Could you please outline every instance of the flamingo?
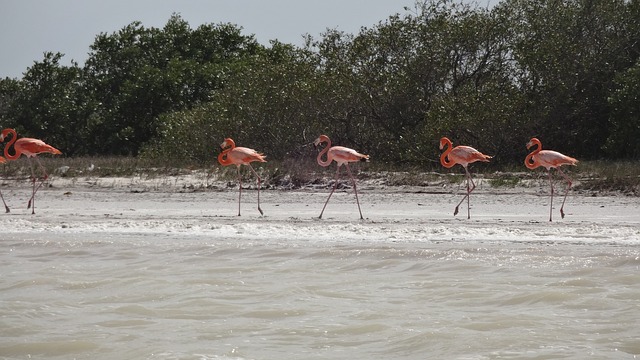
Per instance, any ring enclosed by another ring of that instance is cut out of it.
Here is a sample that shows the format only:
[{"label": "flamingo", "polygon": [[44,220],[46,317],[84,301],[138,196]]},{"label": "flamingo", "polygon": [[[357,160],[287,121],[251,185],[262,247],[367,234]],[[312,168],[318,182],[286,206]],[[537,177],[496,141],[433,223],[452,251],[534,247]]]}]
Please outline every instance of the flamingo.
[{"label": "flamingo", "polygon": [[[32,209],[32,214],[35,214],[35,195],[36,193],[42,185],[44,181],[48,179],[48,175],[45,168],[40,161],[37,155],[41,153],[50,153],[55,155],[62,154],[59,150],[45,143],[41,140],[32,138],[19,138],[18,140],[16,130],[9,128],[2,130],[0,137],[0,142],[4,142],[7,136],[11,135],[9,142],[4,149],[4,155],[7,160],[17,160],[23,153],[27,158],[31,168],[33,185],[32,194],[27,207]],[[37,187],[36,186],[36,177],[31,158],[35,158],[42,172],[43,176]],[[9,154],[9,149],[13,144],[14,153],[13,155]],[[5,205],[6,211],[9,212],[9,208]]]},{"label": "flamingo", "polygon": [[552,222],[552,207],[554,191],[551,172],[551,168],[555,168],[564,178],[567,182],[567,186],[560,212],[562,219],[565,215],[563,209],[568,193],[572,185],[572,180],[561,171],[560,166],[565,165],[571,165],[575,166],[578,162],[578,160],[555,151],[547,150],[542,150],[542,145],[540,140],[534,137],[526,145],[527,149],[537,145],[537,148],[525,157],[525,166],[529,169],[534,169],[540,166],[546,167],[547,171],[551,190],[550,197],[550,214],[549,221]]},{"label": "flamingo", "polygon": [[[458,214],[459,207],[465,199],[467,199],[468,219],[470,219],[470,193],[474,190],[476,186],[467,168],[468,164],[478,161],[487,162],[493,157],[484,154],[469,146],[459,146],[453,147],[451,140],[446,137],[441,137],[439,149],[443,150],[446,145],[447,149],[441,154],[440,161],[441,165],[446,168],[450,168],[459,163],[465,170],[467,181],[467,193],[456,206],[454,212],[454,216]],[[471,188],[468,184],[471,183]]]},{"label": "flamingo", "polygon": [[221,144],[222,151],[218,156],[219,163],[224,166],[232,165],[236,165],[237,169],[239,185],[238,212],[238,216],[240,216],[240,202],[242,190],[242,179],[240,171],[240,165],[247,165],[257,178],[258,186],[258,209],[261,215],[263,215],[263,211],[260,207],[260,193],[261,181],[260,177],[253,168],[250,163],[255,161],[266,162],[264,155],[252,149],[244,147],[236,147],[234,140],[227,138]]},{"label": "flamingo", "polygon": [[[0,190],[0,198],[2,201],[5,207],[6,211],[7,214],[8,212],[9,214],[10,210],[5,201],[1,192]],[[4,157],[0,156],[0,164],[6,163],[6,159]]]},{"label": "flamingo", "polygon": [[[314,141],[315,147],[323,143],[327,143],[327,146],[318,154],[317,159],[318,164],[324,167],[328,166],[335,160],[337,164],[337,168],[335,176],[334,185],[326,201],[319,217],[320,220],[329,201],[337,186],[340,168],[343,164],[346,165],[347,172],[352,181],[356,198],[356,200],[360,214],[360,220],[364,219],[361,210],[358,197],[355,179],[352,175],[349,165],[350,162],[363,161],[365,162],[369,160],[369,155],[361,154],[352,149],[340,146],[331,146],[331,141],[327,135],[321,135]],[[326,152],[327,156],[327,160],[323,162],[322,157]]]}]

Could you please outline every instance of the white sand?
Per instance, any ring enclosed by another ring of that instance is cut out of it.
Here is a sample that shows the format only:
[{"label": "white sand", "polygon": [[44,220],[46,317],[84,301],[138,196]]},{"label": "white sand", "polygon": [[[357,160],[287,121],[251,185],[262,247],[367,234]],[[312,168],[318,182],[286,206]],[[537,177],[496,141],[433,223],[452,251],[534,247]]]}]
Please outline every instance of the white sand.
[{"label": "white sand", "polygon": [[131,178],[84,178],[68,179],[54,176],[37,194],[35,216],[26,207],[31,191],[30,183],[5,180],[1,189],[12,212],[0,215],[1,237],[15,240],[88,239],[116,238],[139,234],[155,234],[173,239],[187,237],[220,237],[282,242],[292,238],[308,239],[310,243],[477,241],[489,242],[572,241],[601,243],[640,244],[640,202],[636,197],[616,196],[599,196],[572,191],[567,199],[564,220],[559,213],[562,196],[554,198],[553,223],[548,222],[549,208],[548,186],[544,178],[528,187],[508,188],[494,188],[481,181],[471,197],[471,219],[467,219],[465,202],[456,217],[452,210],[464,194],[464,186],[387,187],[375,180],[359,182],[360,201],[365,219],[360,221],[352,189],[337,190],[328,205],[322,220],[316,219],[331,188],[325,185],[298,190],[261,190],[263,217],[256,210],[257,193],[254,182],[246,182],[242,200],[242,217],[237,216],[237,184],[211,180],[196,172],[188,176],[165,177],[153,179]]}]

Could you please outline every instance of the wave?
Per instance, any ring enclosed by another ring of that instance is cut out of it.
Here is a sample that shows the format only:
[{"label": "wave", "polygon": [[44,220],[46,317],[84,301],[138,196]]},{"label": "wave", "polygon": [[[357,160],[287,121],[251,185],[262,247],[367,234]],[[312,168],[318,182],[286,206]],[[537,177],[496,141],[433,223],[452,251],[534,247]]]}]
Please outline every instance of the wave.
[{"label": "wave", "polygon": [[63,223],[50,223],[21,219],[12,219],[3,221],[4,235],[18,239],[30,235],[37,238],[56,237],[67,235],[81,235],[85,238],[120,238],[128,236],[153,235],[156,240],[182,238],[209,238],[269,242],[274,244],[285,242],[290,245],[317,244],[323,243],[352,245],[365,244],[468,242],[509,242],[542,244],[562,242],[566,243],[612,245],[640,245],[640,227],[618,223],[602,225],[591,223],[549,223],[508,221],[476,222],[465,222],[456,220],[388,221],[371,221],[343,222],[319,220],[281,219],[262,218],[249,220],[222,218],[214,219],[205,218],[141,219],[105,219],[101,221],[67,221]]}]

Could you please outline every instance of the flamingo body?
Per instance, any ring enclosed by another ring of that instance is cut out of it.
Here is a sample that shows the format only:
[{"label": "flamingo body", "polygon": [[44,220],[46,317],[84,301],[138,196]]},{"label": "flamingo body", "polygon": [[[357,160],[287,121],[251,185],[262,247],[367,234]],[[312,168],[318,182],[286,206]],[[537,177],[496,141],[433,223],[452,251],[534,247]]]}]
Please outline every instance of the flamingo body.
[{"label": "flamingo body", "polygon": [[344,165],[350,162],[354,162],[366,160],[370,157],[367,155],[361,154],[353,149],[340,146],[334,146],[330,147],[327,153],[327,159],[335,161],[339,166]]},{"label": "flamingo body", "polygon": [[[352,182],[361,219],[363,219],[358,197],[356,183],[352,175],[349,165],[352,162],[365,161],[365,162],[369,160],[369,155],[362,154],[353,149],[341,146],[331,146],[331,141],[327,135],[321,135],[313,142],[317,146],[323,143],[327,143],[327,146],[318,154],[317,159],[318,164],[324,167],[329,166],[334,160],[337,164],[337,168],[333,187],[326,201],[319,217],[322,218],[323,213],[333,193],[337,187],[340,168],[344,164],[348,174],[352,181]],[[326,160],[322,160],[323,154],[326,154]]]},{"label": "flamingo body", "polygon": [[[248,165],[249,163],[257,161],[262,162],[266,162],[264,154],[259,153],[253,149],[248,148],[244,147],[234,147],[229,151],[225,154],[227,161],[238,166],[243,165]],[[224,165],[225,160],[222,160],[220,163]]]},{"label": "flamingo body", "polygon": [[[31,166],[33,187],[32,196],[29,201],[27,208],[32,208],[32,214],[35,214],[35,194],[48,177],[46,170],[36,155],[43,153],[50,153],[56,155],[62,154],[59,150],[45,143],[41,140],[32,138],[21,138],[17,139],[17,132],[13,129],[8,128],[3,130],[0,136],[0,142],[4,142],[7,136],[11,135],[9,142],[4,149],[4,156],[9,160],[17,160],[21,155],[25,155],[28,159]],[[41,168],[43,176],[37,187],[36,186],[36,178],[32,163],[31,162],[31,158],[35,158]],[[10,154],[9,150],[13,145],[14,154]],[[10,211],[5,202],[6,213]]]},{"label": "flamingo body", "polygon": [[441,155],[440,159],[441,165],[447,168],[451,168],[456,164],[460,164],[464,168],[467,179],[467,193],[463,199],[459,202],[454,211],[454,216],[458,214],[460,204],[467,198],[468,210],[468,219],[470,219],[470,193],[474,190],[476,186],[471,177],[467,167],[471,163],[479,161],[488,162],[492,157],[484,154],[472,147],[461,145],[453,147],[451,140],[446,137],[442,137],[440,140],[440,150],[446,149]]},{"label": "flamingo body", "polygon": [[[488,162],[491,156],[485,155],[474,148],[469,146],[464,146],[463,145],[454,147],[444,158],[448,158],[449,162],[455,164],[459,164],[466,168],[469,164],[477,161]],[[443,166],[448,167],[444,164],[443,162]],[[446,159],[443,161],[446,163]],[[449,166],[450,167],[454,165]]]},{"label": "flamingo body", "polygon": [[572,180],[561,171],[560,167],[564,165],[577,165],[578,160],[574,158],[552,150],[542,150],[542,145],[540,140],[532,137],[526,146],[529,149],[534,146],[538,147],[525,157],[525,166],[530,169],[534,169],[541,166],[547,169],[550,186],[550,214],[549,221],[552,221],[552,208],[554,191],[552,178],[551,169],[555,168],[567,182],[567,186],[563,202],[560,209],[561,216],[563,219],[565,215],[563,209],[567,196],[572,184]]},{"label": "flamingo body", "polygon": [[266,162],[265,155],[249,148],[243,147],[236,147],[234,140],[230,138],[226,138],[221,145],[222,151],[218,156],[218,161],[222,166],[236,165],[237,167],[239,185],[238,216],[240,216],[240,205],[242,189],[242,178],[240,172],[240,165],[247,165],[257,178],[258,186],[258,210],[262,216],[263,212],[260,206],[260,196],[261,180],[259,176],[255,171],[251,165],[251,162]]},{"label": "flamingo body", "polygon": [[530,164],[532,164],[531,169],[541,166],[549,170],[552,168],[557,168],[563,165],[577,165],[578,161],[577,159],[571,157],[555,151],[549,150],[542,150],[531,156]]},{"label": "flamingo body", "polygon": [[21,154],[27,157],[31,158],[35,157],[39,154],[44,153],[49,153],[57,155],[62,154],[59,150],[45,143],[41,140],[32,138],[20,138],[15,141],[14,146],[15,154],[15,158],[13,159],[9,156],[7,156],[10,160],[17,159]]}]

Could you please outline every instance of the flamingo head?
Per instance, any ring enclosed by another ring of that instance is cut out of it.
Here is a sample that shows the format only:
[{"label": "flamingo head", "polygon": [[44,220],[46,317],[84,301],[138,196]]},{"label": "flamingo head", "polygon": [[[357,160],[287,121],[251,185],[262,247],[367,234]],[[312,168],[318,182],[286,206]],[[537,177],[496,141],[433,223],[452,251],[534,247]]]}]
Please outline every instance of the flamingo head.
[{"label": "flamingo head", "polygon": [[233,148],[235,147],[235,143],[233,139],[229,138],[225,138],[223,142],[220,145],[221,149],[224,150],[227,148]]},{"label": "flamingo head", "polygon": [[531,138],[529,142],[526,145],[527,149],[529,149],[533,146],[536,145],[541,146],[541,144],[540,140],[534,137],[535,138]]},{"label": "flamingo head", "polygon": [[2,133],[0,135],[0,142],[4,142],[5,141],[5,137],[10,133],[12,129],[7,128],[7,129],[2,130]]},{"label": "flamingo head", "polygon": [[452,144],[451,140],[446,137],[442,137],[440,140],[440,142],[439,149],[442,150],[447,144],[451,145]]},{"label": "flamingo head", "polygon": [[329,137],[325,135],[321,135],[314,141],[314,145],[317,146],[321,144],[322,143],[329,143],[330,141]]}]

